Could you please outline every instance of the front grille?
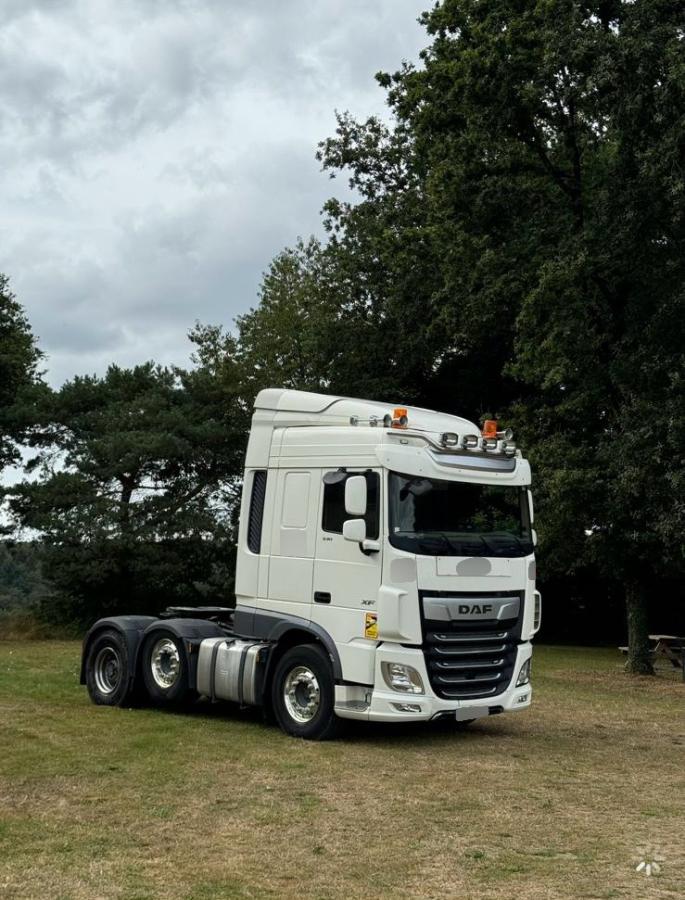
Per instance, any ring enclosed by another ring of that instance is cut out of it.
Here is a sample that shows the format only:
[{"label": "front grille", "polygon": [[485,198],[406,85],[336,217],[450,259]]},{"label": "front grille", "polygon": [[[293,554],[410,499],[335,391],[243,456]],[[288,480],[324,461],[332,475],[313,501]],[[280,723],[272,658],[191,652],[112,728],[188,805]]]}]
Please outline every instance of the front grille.
[{"label": "front grille", "polygon": [[[497,598],[520,599],[518,613],[514,618],[471,621],[460,618],[442,620],[423,617],[424,637],[423,649],[431,686],[437,695],[445,699],[474,699],[494,697],[506,690],[513,676],[518,644],[520,639],[523,610],[523,595],[519,592],[498,592]],[[470,593],[454,595],[440,592],[440,597],[453,604],[478,602],[483,595]],[[437,592],[420,592],[435,598]],[[490,592],[486,598],[494,598]],[[423,596],[421,606],[423,612]]]}]

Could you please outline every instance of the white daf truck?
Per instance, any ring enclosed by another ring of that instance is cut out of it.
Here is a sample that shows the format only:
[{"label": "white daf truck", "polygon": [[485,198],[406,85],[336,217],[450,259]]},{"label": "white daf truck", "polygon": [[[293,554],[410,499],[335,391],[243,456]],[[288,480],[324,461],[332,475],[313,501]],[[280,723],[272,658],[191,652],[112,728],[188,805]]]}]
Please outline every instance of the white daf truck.
[{"label": "white daf truck", "polygon": [[130,705],[137,699],[160,704],[179,704],[201,697],[263,707],[287,733],[316,740],[331,737],[344,719],[389,722],[425,721],[446,717],[458,723],[530,706],[531,639],[540,627],[541,600],[536,588],[530,466],[505,430],[488,420],[482,430],[468,420],[423,409],[290,390],[268,389],[256,398],[245,463],[234,607],[170,608],[159,616],[122,616],[100,619],[84,639],[81,679],[95,704]]}]

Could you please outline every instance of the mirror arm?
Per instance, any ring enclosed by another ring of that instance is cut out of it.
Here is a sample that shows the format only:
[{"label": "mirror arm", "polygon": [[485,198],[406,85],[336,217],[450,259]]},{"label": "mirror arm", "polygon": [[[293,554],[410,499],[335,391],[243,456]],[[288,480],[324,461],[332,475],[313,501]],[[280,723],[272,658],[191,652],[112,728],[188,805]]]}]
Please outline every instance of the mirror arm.
[{"label": "mirror arm", "polygon": [[380,542],[368,539],[364,540],[366,541],[360,542],[359,547],[362,553],[367,556],[380,552]]}]

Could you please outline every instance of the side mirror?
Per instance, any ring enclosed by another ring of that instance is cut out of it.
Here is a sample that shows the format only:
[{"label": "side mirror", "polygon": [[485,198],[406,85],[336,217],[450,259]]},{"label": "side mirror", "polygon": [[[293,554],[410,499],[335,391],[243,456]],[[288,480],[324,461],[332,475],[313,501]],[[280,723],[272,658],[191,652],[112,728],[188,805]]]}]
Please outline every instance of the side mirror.
[{"label": "side mirror", "polygon": [[531,533],[532,543],[534,547],[537,546],[538,540],[537,533],[535,529],[531,529]]},{"label": "side mirror", "polygon": [[345,484],[345,510],[348,515],[358,517],[366,515],[367,509],[367,487],[366,478],[362,475],[355,475],[347,478]]},{"label": "side mirror", "polygon": [[528,507],[531,526],[534,521],[534,508],[532,492],[529,490],[526,491],[527,497]]},{"label": "side mirror", "polygon": [[343,522],[343,535],[344,539],[362,544],[366,538],[366,522],[362,519],[358,518],[356,519],[350,519]]}]

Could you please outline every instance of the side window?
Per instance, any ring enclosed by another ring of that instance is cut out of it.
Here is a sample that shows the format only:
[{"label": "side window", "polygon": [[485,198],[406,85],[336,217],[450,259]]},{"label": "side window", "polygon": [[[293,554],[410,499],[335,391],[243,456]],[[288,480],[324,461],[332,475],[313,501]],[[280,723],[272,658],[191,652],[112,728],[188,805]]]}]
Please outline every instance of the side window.
[{"label": "side window", "polygon": [[267,470],[255,470],[253,476],[247,532],[247,544],[250,551],[256,554],[260,554],[261,544],[262,527],[266,490]]},{"label": "side window", "polygon": [[[323,506],[322,527],[324,531],[338,533],[342,533],[342,525],[347,517],[345,511],[344,504],[345,480],[344,478],[331,483],[327,482],[324,478]],[[338,473],[326,473],[329,475],[334,475]]]},{"label": "side window", "polygon": [[355,472],[346,473],[340,472],[328,472],[324,477],[322,527],[324,531],[341,534],[343,523],[349,517],[345,510],[344,498],[346,477],[353,474],[364,474],[367,482],[367,512],[365,518],[368,539],[377,539],[379,534],[379,491],[380,479],[378,473],[368,471],[363,473]]}]

